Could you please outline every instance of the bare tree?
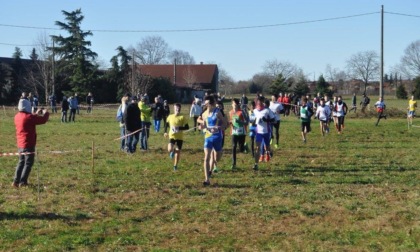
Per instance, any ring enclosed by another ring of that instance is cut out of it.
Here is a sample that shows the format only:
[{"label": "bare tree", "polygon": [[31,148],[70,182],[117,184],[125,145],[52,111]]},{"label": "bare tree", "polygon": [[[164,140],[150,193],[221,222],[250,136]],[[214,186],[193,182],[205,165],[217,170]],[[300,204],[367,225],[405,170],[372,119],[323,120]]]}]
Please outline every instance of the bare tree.
[{"label": "bare tree", "polygon": [[183,78],[187,84],[189,86],[187,87],[193,88],[197,81],[197,76],[195,72],[190,68],[192,67],[187,67],[187,69],[185,69],[183,74]]},{"label": "bare tree", "polygon": [[152,79],[150,76],[142,74],[140,69],[138,69],[135,65],[134,67],[134,71],[128,76],[127,83],[128,89],[131,94],[142,94],[147,93],[151,90],[153,86]]},{"label": "bare tree", "polygon": [[259,73],[255,74],[252,78],[252,82],[263,89],[263,91],[268,91],[271,84],[275,79],[276,78],[270,75],[272,74],[268,74],[264,72],[263,73]]},{"label": "bare tree", "polygon": [[38,88],[44,91],[45,99],[46,103],[51,92],[53,92],[52,74],[52,55],[50,50],[47,49],[50,47],[50,42],[48,36],[44,33],[40,33],[35,44],[38,46],[32,50],[34,54],[36,50],[37,57],[33,57],[32,60],[31,68],[28,72],[28,74],[26,77],[27,82],[33,84],[33,90],[37,93]]},{"label": "bare tree", "polygon": [[165,41],[161,36],[149,36],[144,38],[143,38],[141,42],[137,44],[135,52],[135,56],[139,59],[142,64],[150,65],[159,64],[165,63],[165,60],[167,56],[169,49],[168,45]]},{"label": "bare tree", "polygon": [[219,65],[218,67],[219,71],[219,89],[218,91],[225,94],[225,95],[228,94],[230,95],[232,91],[233,86],[235,82],[234,80],[226,70]]},{"label": "bare tree", "polygon": [[351,57],[347,62],[346,67],[349,74],[352,78],[357,79],[361,79],[364,83],[364,92],[366,92],[367,86],[369,82],[373,80],[378,78],[379,74],[379,58],[378,54],[374,51],[363,51],[365,52],[360,52],[351,56]]},{"label": "bare tree", "polygon": [[329,64],[327,64],[325,72],[326,72],[325,76],[328,82],[336,83],[341,80],[343,81],[347,79],[347,75],[345,71],[341,70],[338,68],[334,68]]},{"label": "bare tree", "polygon": [[274,78],[275,78],[280,74],[281,74],[287,79],[288,79],[293,76],[296,71],[299,70],[297,66],[287,61],[280,61],[276,59],[272,60],[267,60],[263,67],[263,72]]},{"label": "bare tree", "polygon": [[405,76],[406,77],[411,79],[420,76],[420,40],[418,40],[413,42],[405,49],[403,57],[401,58],[400,69],[401,71]]},{"label": "bare tree", "polygon": [[188,52],[180,50],[174,50],[170,52],[168,58],[169,58],[169,62],[175,62],[176,59],[176,63],[182,65],[195,64],[195,60],[194,59]]}]

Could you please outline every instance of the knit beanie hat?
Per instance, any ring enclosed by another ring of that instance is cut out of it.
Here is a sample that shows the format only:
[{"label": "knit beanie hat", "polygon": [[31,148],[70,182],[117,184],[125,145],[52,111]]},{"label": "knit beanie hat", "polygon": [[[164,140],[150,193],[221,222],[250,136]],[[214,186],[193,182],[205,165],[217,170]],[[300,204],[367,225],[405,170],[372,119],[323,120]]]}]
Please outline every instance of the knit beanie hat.
[{"label": "knit beanie hat", "polygon": [[18,110],[21,112],[31,113],[31,105],[30,101],[29,101],[26,99],[20,99],[19,102],[18,106]]}]

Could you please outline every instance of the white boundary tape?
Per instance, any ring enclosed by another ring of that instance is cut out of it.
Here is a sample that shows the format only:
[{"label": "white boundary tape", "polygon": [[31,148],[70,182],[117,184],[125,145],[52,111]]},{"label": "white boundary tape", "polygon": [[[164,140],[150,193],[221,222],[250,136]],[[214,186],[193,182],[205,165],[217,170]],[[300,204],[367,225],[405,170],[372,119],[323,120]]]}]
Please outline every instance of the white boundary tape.
[{"label": "white boundary tape", "polygon": [[28,155],[34,154],[37,152],[30,152],[14,153],[11,152],[7,153],[0,153],[0,157],[5,156],[13,156]]},{"label": "white boundary tape", "polygon": [[0,153],[0,157],[9,156],[13,156],[28,155],[40,153],[45,153],[58,154],[62,154],[76,152],[80,152],[83,150],[75,150],[61,151],[57,150],[55,151],[47,151],[29,152],[21,152],[23,153],[16,152],[12,152]]}]

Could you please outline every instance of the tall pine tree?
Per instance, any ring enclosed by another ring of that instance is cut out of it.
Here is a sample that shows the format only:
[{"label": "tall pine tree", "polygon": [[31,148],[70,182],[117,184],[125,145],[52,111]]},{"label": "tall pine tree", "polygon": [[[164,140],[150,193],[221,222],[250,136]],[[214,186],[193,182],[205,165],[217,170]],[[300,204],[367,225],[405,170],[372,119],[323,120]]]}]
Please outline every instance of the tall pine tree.
[{"label": "tall pine tree", "polygon": [[278,74],[277,77],[272,83],[269,88],[270,93],[273,94],[285,93],[289,92],[289,88],[285,78],[282,74]]},{"label": "tall pine tree", "polygon": [[63,10],[62,12],[67,23],[57,21],[54,23],[69,34],[66,38],[61,35],[52,37],[55,43],[55,47],[51,48],[59,59],[58,62],[60,72],[68,77],[68,82],[74,92],[80,92],[84,93],[89,92],[96,77],[96,66],[91,62],[97,58],[96,53],[89,49],[91,42],[85,39],[89,36],[93,35],[91,31],[83,31],[81,28],[81,24],[84,18],[80,9],[74,10],[76,11],[68,12]]}]

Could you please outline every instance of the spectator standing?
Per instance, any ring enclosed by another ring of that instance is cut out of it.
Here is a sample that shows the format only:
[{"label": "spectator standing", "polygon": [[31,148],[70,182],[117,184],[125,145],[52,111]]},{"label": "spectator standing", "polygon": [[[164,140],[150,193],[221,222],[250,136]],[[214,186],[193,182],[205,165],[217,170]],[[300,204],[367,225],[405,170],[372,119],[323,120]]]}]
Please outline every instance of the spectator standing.
[{"label": "spectator standing", "polygon": [[352,99],[352,107],[349,111],[349,112],[353,110],[354,110],[354,113],[356,113],[357,107],[357,98],[355,93],[354,92]]},{"label": "spectator standing", "polygon": [[76,109],[78,116],[80,112],[80,101],[77,93],[75,93],[74,97],[77,103],[77,105]]},{"label": "spectator standing", "polygon": [[32,105],[32,113],[35,113],[38,109],[39,101],[37,95],[35,95],[33,96]]},{"label": "spectator standing", "polygon": [[[57,103],[55,94],[51,94],[49,97],[49,102],[51,110],[51,113],[57,113],[57,109],[56,104],[57,106],[56,102]],[[63,99],[64,101],[64,98]]]},{"label": "spectator standing", "polygon": [[120,134],[121,140],[120,150],[124,151],[125,150],[126,142],[126,136],[125,138],[126,133],[124,117],[124,114],[128,105],[128,100],[130,96],[129,94],[125,94],[121,99],[121,103],[117,111],[117,113],[116,118],[119,123],[120,130]]},{"label": "spectator standing", "polygon": [[79,106],[78,103],[77,94],[74,95],[76,96],[71,96],[68,101],[69,103],[70,113],[69,118],[69,122],[75,122],[75,115]]},{"label": "spectator standing", "polygon": [[137,103],[138,99],[137,96],[133,96],[130,104],[128,105],[123,113],[123,121],[125,124],[125,132],[127,136],[125,150],[128,153],[134,153],[136,150],[137,145],[139,141],[139,138],[141,126],[141,113]]},{"label": "spectator standing", "polygon": [[151,108],[148,103],[147,94],[141,98],[141,100],[138,104],[138,106],[141,112],[141,116],[142,130],[140,135],[141,149],[146,150],[148,150],[148,139],[150,134],[151,120]]},{"label": "spectator standing", "polygon": [[92,112],[92,111],[94,99],[91,93],[92,92],[89,92],[86,98],[86,102],[88,107],[87,106],[87,111],[85,112],[90,113]]},{"label": "spectator standing", "polygon": [[360,104],[362,107],[361,109],[362,113],[366,113],[366,108],[369,104],[370,102],[370,98],[364,93],[361,101]]},{"label": "spectator standing", "polygon": [[15,115],[14,121],[16,129],[16,135],[19,158],[18,164],[16,168],[14,179],[12,186],[16,188],[26,186],[28,185],[28,179],[34,162],[35,154],[36,140],[37,142],[36,126],[39,125],[44,124],[48,121],[49,113],[45,110],[38,110],[33,115],[31,112],[31,105],[29,101],[25,99],[20,99],[19,101],[18,108],[19,112]]},{"label": "spectator standing", "polygon": [[197,121],[198,117],[202,114],[202,109],[201,104],[200,104],[194,100],[191,106],[190,113],[190,117],[193,118],[194,122],[194,131],[198,130],[197,129]]},{"label": "spectator standing", "polygon": [[151,105],[152,113],[153,113],[154,127],[156,133],[160,131],[160,127],[161,121],[163,117],[164,110],[163,109],[163,105],[161,101],[160,102],[161,98],[158,97],[160,96],[154,98],[155,103]]},{"label": "spectator standing", "polygon": [[66,123],[67,121],[67,113],[69,109],[69,102],[67,100],[66,96],[63,96],[63,99],[61,105],[61,121],[62,123]]},{"label": "spectator standing", "polygon": [[170,108],[167,100],[164,100],[163,105],[163,118],[164,128],[167,127],[167,118],[170,114]]}]

